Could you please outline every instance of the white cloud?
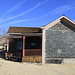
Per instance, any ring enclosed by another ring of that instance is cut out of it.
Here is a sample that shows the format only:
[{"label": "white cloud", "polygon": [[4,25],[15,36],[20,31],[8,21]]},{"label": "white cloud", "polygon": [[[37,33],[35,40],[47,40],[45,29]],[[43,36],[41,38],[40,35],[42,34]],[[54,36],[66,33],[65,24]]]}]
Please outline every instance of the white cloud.
[{"label": "white cloud", "polygon": [[59,7],[55,9],[52,11],[51,12],[51,13],[58,14],[71,9],[75,8],[75,7],[73,7],[69,5],[66,5]]},{"label": "white cloud", "polygon": [[[28,19],[21,20],[10,22],[12,23],[4,24],[5,25],[9,25],[18,23],[26,21],[36,20],[47,16],[51,16],[54,15],[65,12],[65,11],[75,8],[75,7],[71,7],[70,5],[63,5],[65,6],[61,6],[49,12],[42,16],[36,18]],[[74,19],[74,21],[75,21],[75,20]]]},{"label": "white cloud", "polygon": [[16,10],[22,6],[25,2],[27,0],[24,0],[18,3],[14,6],[11,8],[6,12],[5,13],[2,17],[3,18],[9,13]]},{"label": "white cloud", "polygon": [[1,23],[12,19],[16,18],[20,16],[22,16],[35,9],[40,6],[49,1],[50,0],[46,0],[46,1],[41,2],[37,4],[37,5],[32,8],[30,8],[30,9],[26,11],[21,13],[21,14],[8,18],[7,19],[0,22]]}]

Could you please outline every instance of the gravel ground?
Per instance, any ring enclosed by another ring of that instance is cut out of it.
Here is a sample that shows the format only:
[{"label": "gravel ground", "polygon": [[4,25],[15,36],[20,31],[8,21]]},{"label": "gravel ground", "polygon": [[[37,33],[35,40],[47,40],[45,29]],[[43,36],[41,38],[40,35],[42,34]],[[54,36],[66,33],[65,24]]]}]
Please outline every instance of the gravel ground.
[{"label": "gravel ground", "polygon": [[1,58],[0,59],[0,75],[75,75],[75,64],[47,64],[43,65],[37,64],[32,64],[24,63],[9,61],[5,60]]}]

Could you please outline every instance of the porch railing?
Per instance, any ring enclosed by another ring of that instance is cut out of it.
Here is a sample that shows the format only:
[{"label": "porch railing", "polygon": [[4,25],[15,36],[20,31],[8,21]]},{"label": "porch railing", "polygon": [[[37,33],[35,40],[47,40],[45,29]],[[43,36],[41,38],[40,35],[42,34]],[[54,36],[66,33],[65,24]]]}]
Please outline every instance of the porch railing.
[{"label": "porch railing", "polygon": [[42,50],[40,49],[26,49],[25,52],[25,56],[31,56],[38,55],[42,56]]}]

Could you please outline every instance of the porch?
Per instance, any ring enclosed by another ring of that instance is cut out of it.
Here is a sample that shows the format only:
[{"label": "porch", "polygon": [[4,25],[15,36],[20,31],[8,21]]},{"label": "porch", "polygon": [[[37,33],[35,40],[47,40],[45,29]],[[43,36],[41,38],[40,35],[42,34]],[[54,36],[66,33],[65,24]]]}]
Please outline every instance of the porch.
[{"label": "porch", "polygon": [[23,63],[24,62],[41,62],[42,60],[42,38],[41,34],[38,34],[34,35],[36,34],[29,35],[25,34],[27,35],[22,34],[22,36],[21,34],[19,38],[19,36],[15,36],[15,34],[12,38],[10,37],[9,36],[9,40],[13,40],[15,41],[10,41],[9,44],[9,48],[7,53],[6,51],[6,56],[10,56],[11,57],[12,55],[12,58],[14,54],[17,58],[19,56]]},{"label": "porch", "polygon": [[22,61],[25,62],[35,62],[33,63],[38,62],[42,62],[42,36],[23,36],[23,54]]}]

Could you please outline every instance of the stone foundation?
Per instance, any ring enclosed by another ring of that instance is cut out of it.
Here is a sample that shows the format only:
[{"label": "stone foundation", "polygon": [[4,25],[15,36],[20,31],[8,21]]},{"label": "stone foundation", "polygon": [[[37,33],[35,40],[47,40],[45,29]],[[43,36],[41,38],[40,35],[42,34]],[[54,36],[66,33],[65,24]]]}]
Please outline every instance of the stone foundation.
[{"label": "stone foundation", "polygon": [[65,58],[64,60],[63,58],[63,63],[70,64],[75,64],[75,58]]}]

